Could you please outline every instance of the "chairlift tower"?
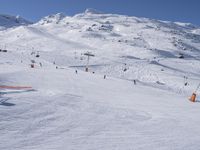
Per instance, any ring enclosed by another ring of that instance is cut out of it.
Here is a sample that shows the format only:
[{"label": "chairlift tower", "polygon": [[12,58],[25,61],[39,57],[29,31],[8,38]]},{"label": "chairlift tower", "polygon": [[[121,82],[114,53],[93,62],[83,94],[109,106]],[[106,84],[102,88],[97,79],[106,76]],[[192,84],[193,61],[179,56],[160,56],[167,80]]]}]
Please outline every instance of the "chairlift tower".
[{"label": "chairlift tower", "polygon": [[94,57],[96,55],[89,53],[91,52],[87,52],[83,54],[86,56],[87,56],[87,64],[85,70],[87,73],[89,68],[89,63],[90,57]]}]

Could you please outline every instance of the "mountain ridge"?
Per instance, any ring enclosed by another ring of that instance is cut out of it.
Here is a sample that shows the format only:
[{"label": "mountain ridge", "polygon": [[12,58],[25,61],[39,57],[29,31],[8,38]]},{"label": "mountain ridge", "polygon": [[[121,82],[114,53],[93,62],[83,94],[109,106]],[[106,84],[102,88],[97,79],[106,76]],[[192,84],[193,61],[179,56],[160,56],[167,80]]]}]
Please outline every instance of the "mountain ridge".
[{"label": "mountain ridge", "polygon": [[27,25],[37,23],[42,21],[43,20],[47,21],[48,22],[52,22],[52,18],[53,19],[58,21],[64,19],[66,17],[70,17],[81,16],[83,17],[85,15],[106,15],[121,16],[125,17],[138,19],[150,21],[157,21],[162,22],[168,24],[175,24],[179,26],[191,28],[196,29],[196,28],[200,28],[200,26],[190,23],[186,22],[174,21],[166,21],[158,19],[149,18],[145,17],[140,17],[124,15],[116,14],[105,13],[101,11],[91,8],[87,8],[84,12],[75,14],[74,16],[69,16],[62,12],[53,14],[43,17],[38,21],[37,22],[33,22],[23,18],[23,17],[16,15],[17,16],[12,15],[0,14],[0,19],[3,19],[1,20],[0,21],[0,26],[3,26],[2,22],[8,20],[15,22],[16,24],[20,24],[17,26],[23,25]]},{"label": "mountain ridge", "polygon": [[20,15],[14,16],[10,15],[0,14],[0,26],[3,27],[7,28],[20,26],[24,25],[28,25],[33,23],[29,21],[19,16]]}]

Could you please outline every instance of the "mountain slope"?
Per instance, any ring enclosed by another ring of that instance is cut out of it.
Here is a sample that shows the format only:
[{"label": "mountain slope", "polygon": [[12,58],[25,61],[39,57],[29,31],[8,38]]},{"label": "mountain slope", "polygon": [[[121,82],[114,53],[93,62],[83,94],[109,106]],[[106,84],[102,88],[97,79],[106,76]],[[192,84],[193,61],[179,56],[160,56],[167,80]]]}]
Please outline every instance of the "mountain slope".
[{"label": "mountain slope", "polygon": [[[96,57],[95,57],[90,60],[91,70],[99,73],[126,79],[131,80],[135,79],[145,84],[161,87],[156,83],[162,83],[164,89],[169,89],[174,92],[181,92],[184,87],[185,92],[191,93],[190,90],[195,88],[199,79],[200,68],[196,66],[199,66],[200,50],[200,34],[198,34],[199,27],[187,23],[171,22],[155,20],[144,18],[131,17],[111,14],[104,14],[94,10],[89,9],[85,12],[71,17],[60,13],[58,14],[48,16],[42,19],[38,22],[32,25],[20,27],[14,29],[10,29],[5,32],[0,32],[0,36],[1,40],[4,45],[0,45],[3,49],[6,46],[8,50],[22,52],[29,54],[33,51],[40,51],[43,57],[46,61],[53,62],[55,61],[58,65],[75,67],[82,70],[86,64],[86,58],[83,54],[88,51],[94,53]],[[189,77],[190,86],[189,89],[185,89],[183,76]],[[177,80],[176,84],[173,80]]]},{"label": "mountain slope", "polygon": [[37,91],[19,91],[16,94],[11,91],[6,94],[1,94],[1,99],[0,110],[0,135],[1,139],[0,144],[0,149],[27,149],[31,150],[35,149],[40,150],[55,149],[59,150],[70,149],[128,149],[167,149],[171,148],[176,149],[198,149],[199,145],[199,110],[199,106],[191,103],[185,97],[176,95],[166,91],[138,85],[134,86],[132,82],[109,77],[105,81],[101,75],[90,74],[80,71],[76,75],[73,69],[67,69],[63,70],[57,69],[50,65],[46,68],[30,69],[16,65],[5,64],[0,66],[1,73],[1,77],[6,85],[30,85]]}]

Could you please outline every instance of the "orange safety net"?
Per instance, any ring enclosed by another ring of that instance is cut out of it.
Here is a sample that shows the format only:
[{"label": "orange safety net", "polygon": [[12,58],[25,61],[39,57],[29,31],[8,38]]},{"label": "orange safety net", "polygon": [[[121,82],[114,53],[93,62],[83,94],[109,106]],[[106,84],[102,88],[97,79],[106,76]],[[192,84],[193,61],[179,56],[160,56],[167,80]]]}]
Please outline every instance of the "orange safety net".
[{"label": "orange safety net", "polygon": [[33,87],[25,86],[12,86],[0,85],[0,89],[31,89]]}]

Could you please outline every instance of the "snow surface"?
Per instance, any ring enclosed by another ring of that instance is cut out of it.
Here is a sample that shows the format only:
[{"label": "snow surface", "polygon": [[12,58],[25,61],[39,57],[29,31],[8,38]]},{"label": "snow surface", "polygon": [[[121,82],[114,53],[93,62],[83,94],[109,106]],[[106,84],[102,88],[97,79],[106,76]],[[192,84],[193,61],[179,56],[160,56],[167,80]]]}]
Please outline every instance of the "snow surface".
[{"label": "snow surface", "polygon": [[[6,21],[0,18],[0,42],[0,49],[9,51],[0,53],[0,85],[21,86],[31,86],[32,90],[22,90],[0,89],[0,149],[7,150],[46,150],[53,149],[57,150],[76,149],[90,150],[97,149],[128,149],[145,150],[150,149],[167,150],[171,149],[182,150],[195,150],[199,149],[200,132],[199,103],[191,103],[188,99],[199,83],[200,79],[200,40],[199,27],[188,23],[184,23],[164,21],[110,14],[101,13],[92,9],[88,9],[83,13],[70,17],[60,13],[48,16],[35,23],[16,26],[5,26]],[[90,52],[96,56],[91,57],[89,63],[89,72],[84,72],[87,61],[86,52]],[[30,63],[35,60],[35,68],[30,68]],[[132,81],[136,79],[136,86]],[[105,74],[107,79],[102,79]],[[78,75],[74,71],[78,69]],[[37,53],[41,57],[36,57]],[[199,96],[196,101],[200,101]],[[187,86],[183,85],[187,82]]]}]

